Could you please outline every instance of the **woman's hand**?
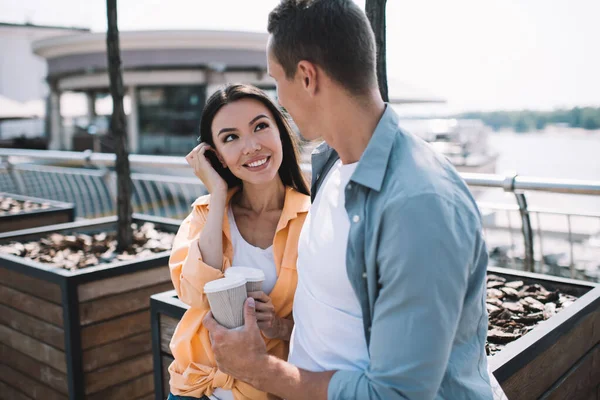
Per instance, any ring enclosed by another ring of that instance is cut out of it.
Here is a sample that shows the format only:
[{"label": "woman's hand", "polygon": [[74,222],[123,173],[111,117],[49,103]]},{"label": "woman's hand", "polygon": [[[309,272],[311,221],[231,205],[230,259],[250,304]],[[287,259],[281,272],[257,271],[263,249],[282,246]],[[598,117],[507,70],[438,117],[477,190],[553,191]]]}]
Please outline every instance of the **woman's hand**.
[{"label": "woman's hand", "polygon": [[213,151],[217,156],[221,160],[216,151],[211,146],[206,143],[202,142],[191,151],[185,158],[188,163],[193,169],[195,174],[204,184],[210,194],[214,194],[216,192],[227,193],[227,185],[225,181],[213,167],[206,155],[206,151]]},{"label": "woman's hand", "polygon": [[293,322],[280,318],[276,314],[270,297],[260,290],[255,292],[249,292],[248,296],[255,299],[255,305],[257,321],[258,325],[264,336],[270,339],[276,339],[289,340],[291,333]]}]

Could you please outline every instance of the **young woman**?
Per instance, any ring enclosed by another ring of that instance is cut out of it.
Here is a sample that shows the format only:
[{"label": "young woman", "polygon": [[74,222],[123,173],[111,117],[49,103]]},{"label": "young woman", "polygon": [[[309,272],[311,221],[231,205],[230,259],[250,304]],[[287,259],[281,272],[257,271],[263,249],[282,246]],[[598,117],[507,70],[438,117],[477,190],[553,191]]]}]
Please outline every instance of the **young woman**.
[{"label": "young woman", "polygon": [[188,154],[186,159],[211,194],[195,200],[191,214],[183,222],[175,239],[169,264],[172,281],[180,299],[190,306],[179,323],[170,344],[175,360],[169,367],[171,399],[267,399],[268,395],[219,371],[212,352],[208,332],[202,325],[202,319],[210,309],[203,291],[204,284],[224,276],[224,271],[232,265],[249,266],[262,269],[266,276],[262,292],[251,292],[250,296],[256,300],[257,319],[269,353],[287,359],[289,339],[293,326],[291,314],[297,280],[296,267],[298,237],[310,204],[309,192],[298,164],[293,132],[282,113],[262,91],[249,85],[231,85],[219,90],[208,99],[201,119],[200,136],[201,143]]}]

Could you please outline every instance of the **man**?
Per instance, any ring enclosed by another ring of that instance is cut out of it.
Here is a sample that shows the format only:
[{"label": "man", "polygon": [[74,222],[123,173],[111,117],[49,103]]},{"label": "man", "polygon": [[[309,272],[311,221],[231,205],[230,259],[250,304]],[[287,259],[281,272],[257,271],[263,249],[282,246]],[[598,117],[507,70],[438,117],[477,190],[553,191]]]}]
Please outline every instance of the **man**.
[{"label": "man", "polygon": [[351,0],[283,0],[269,15],[268,73],[276,80],[279,99],[307,139],[323,138],[326,142],[313,153],[313,204],[301,233],[298,252],[298,285],[294,305],[294,330],[288,362],[268,356],[256,323],[252,298],[246,302],[246,326],[240,331],[229,331],[217,324],[210,315],[205,319],[220,370],[285,399],[492,399],[484,348],[487,329],[485,290],[487,256],[478,209],[466,186],[453,167],[424,142],[398,128],[398,115],[381,100],[376,79],[374,35],[364,14]]}]

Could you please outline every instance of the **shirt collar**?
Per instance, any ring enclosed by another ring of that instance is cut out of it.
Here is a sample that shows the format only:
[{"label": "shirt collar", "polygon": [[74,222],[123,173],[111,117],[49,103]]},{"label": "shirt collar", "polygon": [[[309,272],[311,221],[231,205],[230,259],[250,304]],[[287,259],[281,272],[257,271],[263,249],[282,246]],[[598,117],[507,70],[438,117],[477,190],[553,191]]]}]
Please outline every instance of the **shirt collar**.
[{"label": "shirt collar", "polygon": [[386,104],[386,108],[365,150],[360,159],[357,167],[351,178],[352,181],[361,185],[368,187],[373,190],[380,191],[383,183],[389,158],[392,150],[394,139],[398,130],[398,126],[399,120],[398,116],[389,104]]},{"label": "shirt collar", "polygon": [[276,230],[278,231],[285,228],[291,220],[292,220],[302,213],[307,213],[311,204],[310,197],[301,193],[290,187],[287,187],[285,197],[283,210]]},{"label": "shirt collar", "polygon": [[[296,218],[301,213],[307,213],[311,204],[310,197],[301,193],[290,187],[286,187],[286,190],[283,209],[278,223],[277,230],[278,231],[285,228],[292,219]],[[192,207],[201,206],[205,206],[210,210],[210,196],[202,196],[195,201],[192,205]],[[229,206],[231,199],[235,193],[242,188],[238,186],[230,189],[227,194],[226,201],[227,206]]]}]

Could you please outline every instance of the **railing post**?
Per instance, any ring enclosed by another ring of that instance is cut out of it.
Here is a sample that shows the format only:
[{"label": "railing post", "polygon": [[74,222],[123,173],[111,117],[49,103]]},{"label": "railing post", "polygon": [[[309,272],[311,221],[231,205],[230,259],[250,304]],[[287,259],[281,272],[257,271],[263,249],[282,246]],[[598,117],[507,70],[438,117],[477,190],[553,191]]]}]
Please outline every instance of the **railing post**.
[{"label": "railing post", "polygon": [[533,231],[531,226],[530,215],[527,206],[526,198],[524,193],[515,192],[515,196],[518,204],[522,223],[522,231],[524,242],[525,251],[524,264],[526,270],[530,272],[534,272],[534,258],[533,235]]},{"label": "railing post", "polygon": [[517,173],[512,173],[514,174],[507,175],[504,180],[503,187],[506,192],[510,192],[514,194],[518,205],[522,224],[522,232],[524,243],[524,269],[530,272],[534,272],[534,257],[533,234],[526,198],[524,192],[515,192],[515,181],[518,175]]}]

